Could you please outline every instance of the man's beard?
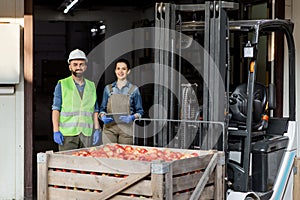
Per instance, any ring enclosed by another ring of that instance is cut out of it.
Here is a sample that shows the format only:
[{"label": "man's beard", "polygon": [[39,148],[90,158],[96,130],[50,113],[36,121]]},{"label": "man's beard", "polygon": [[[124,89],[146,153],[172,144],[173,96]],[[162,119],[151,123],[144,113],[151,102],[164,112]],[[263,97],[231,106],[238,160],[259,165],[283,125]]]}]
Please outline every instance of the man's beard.
[{"label": "man's beard", "polygon": [[76,71],[72,71],[72,74],[76,77],[82,77],[84,75],[81,73],[77,73],[77,71],[83,71],[81,70],[74,70]]}]

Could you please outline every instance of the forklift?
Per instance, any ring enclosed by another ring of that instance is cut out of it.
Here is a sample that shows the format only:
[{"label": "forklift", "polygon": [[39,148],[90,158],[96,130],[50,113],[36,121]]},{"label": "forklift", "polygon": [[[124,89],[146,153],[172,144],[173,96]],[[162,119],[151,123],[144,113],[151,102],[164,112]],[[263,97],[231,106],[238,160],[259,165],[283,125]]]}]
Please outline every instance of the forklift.
[{"label": "forklift", "polygon": [[[247,82],[237,86],[231,94],[229,98],[229,102],[230,118],[228,126],[228,148],[229,158],[227,161],[228,191],[228,199],[235,199],[238,197],[246,198],[248,192],[252,191],[252,199],[292,199],[293,171],[293,163],[296,153],[297,122],[295,120],[295,46],[293,38],[293,23],[288,20],[280,20],[265,20],[233,21],[229,22],[231,32],[245,32],[253,38],[247,42],[243,52],[245,57],[249,60],[248,71],[248,78]],[[286,117],[280,116],[275,117],[269,114],[276,108],[276,98],[275,100],[276,89],[274,83],[270,83],[266,86],[256,81],[256,76],[259,66],[257,65],[258,45],[261,37],[270,35],[275,32],[279,32],[284,34],[287,42],[289,62],[287,71],[288,75],[288,92],[282,94],[286,94],[288,98],[288,112]],[[237,160],[234,155],[237,151],[240,156]]]},{"label": "forklift", "polygon": [[[150,121],[175,122],[163,128],[150,130],[145,128],[141,131],[134,131],[135,144],[163,147],[186,148],[206,150],[215,149],[225,152],[226,158],[226,200],[233,200],[251,199],[260,200],[270,199],[279,200],[284,199],[288,200],[292,199],[293,181],[293,162],[296,155],[297,122],[295,118],[295,46],[293,36],[293,23],[288,20],[271,19],[253,20],[229,20],[228,12],[239,9],[238,3],[222,1],[206,1],[202,4],[187,4],[157,3],[155,13],[155,46],[154,61],[159,64],[154,68],[154,105],[160,105],[166,109],[154,109],[153,119],[140,119],[138,125],[146,124]],[[274,74],[276,70],[276,65],[271,67],[270,77],[267,81],[259,82],[256,75],[261,71],[258,60],[260,43],[262,37],[274,39],[274,33],[284,34],[288,49],[288,66],[284,71],[287,91],[277,91],[274,82]],[[244,64],[239,66],[246,66],[247,77],[245,82],[235,85],[230,84],[232,72],[231,60],[236,52],[231,52],[232,40],[237,40],[240,47],[238,54],[239,58]],[[281,116],[275,115],[276,105],[276,93],[281,92],[285,97],[286,102],[279,108],[283,110]],[[177,72],[166,69],[165,66],[169,66]],[[144,133],[152,132],[150,138]],[[135,126],[134,130],[139,130]]]}]

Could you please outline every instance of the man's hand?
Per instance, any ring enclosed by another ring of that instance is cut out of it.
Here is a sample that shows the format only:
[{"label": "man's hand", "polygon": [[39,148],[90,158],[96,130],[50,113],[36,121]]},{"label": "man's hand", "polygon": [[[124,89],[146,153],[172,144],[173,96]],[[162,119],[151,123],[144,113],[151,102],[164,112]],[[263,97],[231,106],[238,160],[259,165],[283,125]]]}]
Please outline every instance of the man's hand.
[{"label": "man's hand", "polygon": [[100,139],[101,141],[101,135],[102,137],[101,130],[97,129],[96,129],[93,134],[93,145],[96,145],[99,141]]},{"label": "man's hand", "polygon": [[104,124],[106,124],[110,123],[114,121],[113,118],[109,117],[108,117],[105,115],[104,114],[101,118],[101,120],[102,120]]},{"label": "man's hand", "polygon": [[54,136],[53,134],[54,140],[57,144],[62,145],[64,140],[64,137],[60,131],[56,131],[58,132],[54,132]]},{"label": "man's hand", "polygon": [[119,119],[124,122],[128,124],[133,121],[134,121],[135,117],[134,115],[128,115],[126,116],[120,116]]}]

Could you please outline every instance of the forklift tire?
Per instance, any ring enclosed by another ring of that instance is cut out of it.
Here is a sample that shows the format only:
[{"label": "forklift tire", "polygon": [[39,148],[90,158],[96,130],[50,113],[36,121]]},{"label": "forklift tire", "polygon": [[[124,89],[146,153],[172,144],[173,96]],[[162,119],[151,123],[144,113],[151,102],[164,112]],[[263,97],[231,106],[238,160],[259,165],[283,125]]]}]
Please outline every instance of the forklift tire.
[{"label": "forklift tire", "polygon": [[258,198],[254,196],[255,197],[251,196],[248,196],[244,199],[247,200],[260,200]]}]

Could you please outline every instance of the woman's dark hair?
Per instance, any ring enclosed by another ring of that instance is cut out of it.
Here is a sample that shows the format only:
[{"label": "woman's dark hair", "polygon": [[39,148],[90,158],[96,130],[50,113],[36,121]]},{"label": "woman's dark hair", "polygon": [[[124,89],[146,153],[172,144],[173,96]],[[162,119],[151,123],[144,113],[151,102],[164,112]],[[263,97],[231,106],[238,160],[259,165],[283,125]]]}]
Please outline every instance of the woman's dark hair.
[{"label": "woman's dark hair", "polygon": [[126,65],[129,71],[130,67],[130,64],[128,60],[124,58],[120,58],[122,59],[118,59],[115,63],[115,68],[117,65],[117,63],[121,63],[121,62],[126,64]]}]

